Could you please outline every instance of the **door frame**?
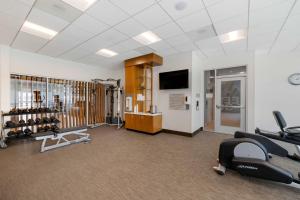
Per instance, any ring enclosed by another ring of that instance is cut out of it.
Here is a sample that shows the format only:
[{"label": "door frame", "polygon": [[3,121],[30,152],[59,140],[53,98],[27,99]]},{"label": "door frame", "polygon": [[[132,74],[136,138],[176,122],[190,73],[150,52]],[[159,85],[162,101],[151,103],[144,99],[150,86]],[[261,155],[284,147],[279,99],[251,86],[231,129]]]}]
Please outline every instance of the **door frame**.
[{"label": "door frame", "polygon": [[[221,121],[221,113],[219,109],[217,109],[218,101],[219,100],[217,96],[217,95],[220,91],[221,88],[218,88],[218,82],[222,80],[223,79],[229,79],[228,81],[230,81],[230,79],[234,80],[241,80],[241,95],[243,95],[244,100],[241,102],[241,106],[245,108],[241,108],[241,110],[244,109],[244,111],[239,113],[242,115],[240,116],[244,115],[244,120],[243,122],[244,124],[241,124],[241,128],[243,129],[238,131],[246,131],[247,127],[247,76],[245,75],[231,75],[227,76],[216,76],[215,81],[215,117],[214,121],[215,125],[215,131],[224,133],[223,132],[231,134],[234,134],[235,130],[234,129],[236,128],[232,128],[224,126],[223,127],[223,131],[220,130],[222,126],[217,123]],[[242,92],[242,89],[243,90],[245,91]],[[242,123],[242,119],[241,122]]]},{"label": "door frame", "polygon": [[[246,63],[245,65],[238,65],[241,66],[245,66],[246,68],[246,73],[242,74],[226,75],[221,76],[217,76],[217,70],[230,68],[235,67],[239,67],[237,66],[220,67],[218,68],[205,69],[203,72],[203,74],[208,71],[215,71],[215,79],[214,83],[215,85],[214,94],[216,99],[216,82],[218,78],[233,77],[245,77],[245,129],[247,132],[249,124],[248,123],[248,115],[249,109],[248,104],[249,98],[248,83],[249,67]],[[205,93],[206,95],[205,87],[206,83],[204,77],[203,79],[203,86],[204,84],[203,91],[203,101],[204,101],[203,106],[203,110],[204,112],[206,108],[205,99]],[[216,128],[215,127],[214,130],[206,130],[204,131],[218,133],[216,130]],[[204,117],[205,113],[203,113],[203,120],[204,120]],[[215,100],[214,106],[216,106],[216,102]],[[205,121],[203,121],[203,123],[204,125]],[[217,111],[215,111],[214,116],[216,112]],[[214,119],[215,121],[215,116]],[[224,133],[227,134],[229,133]]]}]

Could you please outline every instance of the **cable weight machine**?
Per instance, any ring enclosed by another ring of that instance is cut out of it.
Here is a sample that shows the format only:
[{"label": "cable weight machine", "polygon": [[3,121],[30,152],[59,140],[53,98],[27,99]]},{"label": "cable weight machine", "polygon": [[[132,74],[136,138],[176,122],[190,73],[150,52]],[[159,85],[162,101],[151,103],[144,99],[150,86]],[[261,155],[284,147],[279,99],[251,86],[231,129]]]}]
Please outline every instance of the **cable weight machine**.
[{"label": "cable weight machine", "polygon": [[115,126],[119,129],[123,126],[123,119],[122,121],[123,115],[122,116],[123,110],[123,90],[120,85],[121,81],[120,79],[110,79],[112,78],[104,80],[100,79],[93,79],[92,82],[96,84],[103,84],[105,87],[105,122],[104,124]]}]

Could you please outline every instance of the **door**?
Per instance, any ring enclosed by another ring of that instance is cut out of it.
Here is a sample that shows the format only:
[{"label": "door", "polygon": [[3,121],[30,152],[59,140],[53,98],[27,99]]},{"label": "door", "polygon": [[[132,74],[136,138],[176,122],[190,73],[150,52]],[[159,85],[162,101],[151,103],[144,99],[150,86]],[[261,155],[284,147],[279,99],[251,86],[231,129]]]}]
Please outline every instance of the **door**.
[{"label": "door", "polygon": [[232,133],[232,134],[236,131],[245,131],[246,127],[246,87],[245,83],[246,77],[220,77],[216,79],[216,92],[215,127],[215,131],[223,133]]}]

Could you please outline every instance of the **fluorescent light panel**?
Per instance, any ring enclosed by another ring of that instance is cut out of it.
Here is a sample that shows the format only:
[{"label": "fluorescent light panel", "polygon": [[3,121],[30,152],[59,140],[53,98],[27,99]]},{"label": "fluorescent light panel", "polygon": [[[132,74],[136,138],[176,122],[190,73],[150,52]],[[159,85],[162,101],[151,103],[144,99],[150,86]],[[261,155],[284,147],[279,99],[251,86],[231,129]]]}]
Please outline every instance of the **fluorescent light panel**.
[{"label": "fluorescent light panel", "polygon": [[96,0],[61,0],[75,8],[84,12],[87,9],[94,3],[95,3]]},{"label": "fluorescent light panel", "polygon": [[150,31],[149,31],[142,33],[132,38],[135,40],[139,42],[144,45],[147,45],[155,43],[159,41],[161,41],[161,37],[160,39],[157,35]]},{"label": "fluorescent light panel", "polygon": [[26,20],[21,29],[22,33],[23,32],[33,35],[49,40],[53,38],[58,32],[55,31],[39,25],[33,23]]},{"label": "fluorescent light panel", "polygon": [[106,57],[112,57],[117,55],[119,54],[115,52],[107,49],[100,49],[100,50],[96,52],[96,54]]},{"label": "fluorescent light panel", "polygon": [[219,38],[222,44],[223,43],[227,43],[240,40],[246,38],[246,31],[244,30],[238,30],[230,32],[229,32],[225,34],[219,36]]}]

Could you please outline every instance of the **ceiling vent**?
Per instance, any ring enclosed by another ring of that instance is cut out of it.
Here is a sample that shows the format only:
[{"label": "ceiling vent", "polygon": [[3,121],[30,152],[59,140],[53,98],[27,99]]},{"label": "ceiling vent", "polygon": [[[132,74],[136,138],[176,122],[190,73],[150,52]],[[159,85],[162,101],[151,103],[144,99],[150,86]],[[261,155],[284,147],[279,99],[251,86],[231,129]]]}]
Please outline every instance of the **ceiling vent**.
[{"label": "ceiling vent", "polygon": [[212,38],[217,36],[215,29],[213,26],[214,25],[209,25],[193,31],[187,32],[187,36],[193,41],[196,42],[198,41],[207,39]]}]

